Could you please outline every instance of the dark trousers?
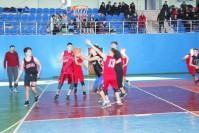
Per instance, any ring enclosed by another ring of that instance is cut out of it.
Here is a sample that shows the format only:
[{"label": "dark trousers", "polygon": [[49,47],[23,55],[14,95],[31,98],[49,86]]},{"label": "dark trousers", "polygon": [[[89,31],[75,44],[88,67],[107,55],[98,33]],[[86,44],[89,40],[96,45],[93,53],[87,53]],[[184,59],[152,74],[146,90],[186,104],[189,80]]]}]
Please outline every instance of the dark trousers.
[{"label": "dark trousers", "polygon": [[[8,65],[7,70],[8,77],[9,83],[9,88],[12,88],[13,87],[12,84],[12,78],[14,75],[14,82],[17,78],[18,74],[18,67],[17,66],[15,67],[9,67]],[[14,89],[15,88],[19,85],[18,84],[14,84]]]}]

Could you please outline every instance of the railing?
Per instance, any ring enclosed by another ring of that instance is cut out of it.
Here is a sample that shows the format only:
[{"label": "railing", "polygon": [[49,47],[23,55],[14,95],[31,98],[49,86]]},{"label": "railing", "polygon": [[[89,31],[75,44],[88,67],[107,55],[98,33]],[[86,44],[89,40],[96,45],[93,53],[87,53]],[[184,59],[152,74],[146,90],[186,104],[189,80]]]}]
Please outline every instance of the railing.
[{"label": "railing", "polygon": [[199,32],[199,20],[172,20],[168,21],[164,21],[162,22],[152,21],[143,22],[131,21],[102,21],[88,22],[90,21],[84,22],[77,22],[73,21],[67,22],[64,24],[59,24],[55,29],[55,24],[49,22],[42,22],[44,21],[38,22],[1,22],[0,20],[0,35],[58,35],[79,34],[142,34],[149,33],[147,34],[154,33],[178,33],[195,32]]}]

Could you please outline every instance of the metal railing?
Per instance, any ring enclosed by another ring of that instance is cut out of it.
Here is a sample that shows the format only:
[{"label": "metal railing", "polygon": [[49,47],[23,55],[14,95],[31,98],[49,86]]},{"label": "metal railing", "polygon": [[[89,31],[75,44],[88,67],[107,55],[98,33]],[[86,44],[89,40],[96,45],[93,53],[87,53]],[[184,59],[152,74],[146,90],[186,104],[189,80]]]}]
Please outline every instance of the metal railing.
[{"label": "metal railing", "polygon": [[61,24],[58,24],[57,27],[52,23],[44,21],[38,22],[31,22],[27,21],[23,22],[16,22],[18,21],[12,22],[6,22],[0,21],[0,35],[58,35],[79,34],[142,34],[149,33],[147,34],[154,33],[178,33],[195,32],[199,32],[199,20],[172,20],[168,21],[160,21],[162,22],[152,21],[141,22],[133,21],[93,21],[95,22],[85,21],[81,22],[71,21]]}]

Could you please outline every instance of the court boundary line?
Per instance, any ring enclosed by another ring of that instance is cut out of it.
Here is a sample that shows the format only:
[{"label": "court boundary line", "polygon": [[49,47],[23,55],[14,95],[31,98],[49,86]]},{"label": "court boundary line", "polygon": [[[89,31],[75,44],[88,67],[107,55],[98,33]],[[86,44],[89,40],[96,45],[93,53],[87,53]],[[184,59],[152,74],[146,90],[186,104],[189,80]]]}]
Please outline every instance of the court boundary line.
[{"label": "court boundary line", "polygon": [[[30,109],[26,114],[21,120],[19,124],[17,126],[13,132],[14,133],[16,133],[23,123],[27,117],[30,113],[37,103],[38,102],[35,102]],[[50,83],[48,84],[47,85],[41,94],[40,93],[39,100],[43,94],[48,87],[50,85],[52,85]]]},{"label": "court boundary line", "polygon": [[72,118],[57,119],[52,119],[38,120],[29,120],[24,122],[28,123],[40,121],[42,122],[43,121],[53,121],[60,120],[60,121],[64,120],[68,120],[81,119],[88,119],[97,118],[101,118],[116,117],[126,117],[130,116],[141,117],[145,116],[158,115],[165,114],[163,115],[168,114],[181,114],[179,113],[186,114],[190,114],[187,112],[166,112],[162,113],[154,113],[140,114],[133,114],[121,115],[117,115],[105,116],[101,116],[87,117]]},{"label": "court boundary line", "polygon": [[142,89],[131,84],[129,85],[139,90],[148,94],[161,100],[174,106],[189,113],[198,117],[199,117],[199,116],[190,111],[183,108],[173,103],[158,96],[156,96],[156,95],[146,91]]},{"label": "court boundary line", "polygon": [[186,89],[186,88],[173,85],[172,86],[179,88],[183,90],[185,90],[199,94],[199,92],[197,92],[192,90]]}]

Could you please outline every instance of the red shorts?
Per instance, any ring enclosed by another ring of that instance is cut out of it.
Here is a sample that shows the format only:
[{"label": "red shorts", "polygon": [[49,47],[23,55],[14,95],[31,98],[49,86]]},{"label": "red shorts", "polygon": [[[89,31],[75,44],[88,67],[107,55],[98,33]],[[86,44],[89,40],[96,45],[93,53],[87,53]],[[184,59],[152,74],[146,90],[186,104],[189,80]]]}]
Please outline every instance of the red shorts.
[{"label": "red shorts", "polygon": [[123,76],[126,76],[127,71],[127,67],[125,66],[123,69]]},{"label": "red shorts", "polygon": [[68,78],[68,84],[70,84],[73,80],[73,74],[65,74],[61,73],[59,77],[59,84],[63,84],[66,79]]},{"label": "red shorts", "polygon": [[191,66],[188,66],[188,69],[190,73],[193,77],[196,76],[196,72],[195,67]]},{"label": "red shorts", "polygon": [[74,74],[74,83],[78,83],[78,80],[80,80],[80,82],[84,82],[84,77],[83,73],[77,73],[79,74]]},{"label": "red shorts", "polygon": [[112,88],[116,89],[117,91],[118,87],[117,81],[116,77],[114,78],[103,78],[103,90],[108,90],[109,84],[113,87]]}]

